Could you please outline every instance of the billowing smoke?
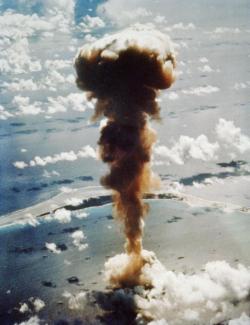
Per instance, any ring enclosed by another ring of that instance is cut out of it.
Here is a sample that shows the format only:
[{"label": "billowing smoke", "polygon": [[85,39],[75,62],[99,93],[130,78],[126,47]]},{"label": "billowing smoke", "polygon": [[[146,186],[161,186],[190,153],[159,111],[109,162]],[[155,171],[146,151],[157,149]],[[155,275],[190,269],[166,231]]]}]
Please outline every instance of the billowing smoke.
[{"label": "billowing smoke", "polygon": [[75,61],[75,66],[77,74],[77,84],[79,88],[89,93],[89,98],[96,98],[95,112],[93,119],[104,116],[108,119],[106,126],[102,128],[99,143],[100,155],[103,161],[109,164],[110,172],[100,180],[103,186],[113,190],[114,205],[117,217],[123,222],[126,239],[125,249],[128,256],[128,262],[121,273],[110,277],[111,283],[115,286],[129,286],[140,283],[140,272],[146,260],[142,257],[142,243],[143,219],[147,211],[147,207],[142,200],[143,194],[151,189],[157,182],[150,168],[150,161],[152,146],[156,139],[156,134],[147,124],[148,117],[159,120],[159,108],[157,100],[158,90],[170,87],[174,80],[174,74],[175,60],[170,41],[168,37],[160,32],[152,29],[137,27],[128,29],[116,34],[105,37],[93,43],[84,45],[80,50]]}]

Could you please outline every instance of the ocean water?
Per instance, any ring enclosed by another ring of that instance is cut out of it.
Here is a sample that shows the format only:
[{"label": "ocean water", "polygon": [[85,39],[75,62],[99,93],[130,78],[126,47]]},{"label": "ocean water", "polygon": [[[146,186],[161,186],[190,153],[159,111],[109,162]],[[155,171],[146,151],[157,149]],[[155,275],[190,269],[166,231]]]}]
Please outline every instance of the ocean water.
[{"label": "ocean water", "polygon": [[[169,35],[173,41],[177,60],[177,78],[172,87],[160,93],[161,121],[150,121],[150,125],[157,131],[158,140],[153,149],[152,168],[162,179],[161,194],[171,193],[161,200],[148,200],[151,209],[145,220],[144,248],[154,252],[167,270],[185,278],[203,271],[206,262],[225,261],[235,269],[239,263],[250,266],[249,242],[250,138],[250,25],[249,20],[250,4],[249,0],[195,0],[191,1],[159,0],[68,0],[0,1],[0,253],[0,324],[9,325],[26,320],[36,314],[30,297],[40,297],[46,304],[38,316],[45,321],[72,322],[76,324],[96,323],[96,314],[104,311],[94,298],[95,292],[103,294],[107,284],[103,280],[104,263],[112,256],[123,252],[124,239],[122,226],[113,220],[111,204],[86,208],[87,218],[77,218],[82,210],[70,211],[71,220],[66,223],[56,221],[53,213],[37,219],[37,215],[53,211],[60,207],[77,203],[83,199],[111,194],[98,187],[100,177],[107,172],[107,166],[99,160],[96,153],[101,121],[92,123],[93,105],[75,85],[74,56],[84,43],[135,24],[151,25]],[[90,295],[90,300],[83,310],[71,310],[64,295],[66,291],[76,296],[82,291]],[[224,320],[240,316],[242,311],[249,313],[249,303],[243,299],[232,313],[230,308]],[[84,231],[82,241],[89,246],[80,252],[71,235],[78,230]],[[62,253],[54,253],[45,248],[46,243],[53,243],[62,248]],[[249,274],[245,277],[238,276],[237,283],[247,286]],[[32,311],[19,312],[23,303],[27,303]],[[79,281],[72,284],[67,279],[76,275]],[[186,293],[185,288],[179,287],[180,292]],[[234,282],[230,275],[228,285]],[[108,318],[104,324],[113,324]],[[125,308],[124,317],[129,314]]]},{"label": "ocean water", "polygon": [[[61,320],[72,322],[77,319],[85,324],[94,324],[106,306],[98,307],[91,299],[88,307],[84,301],[82,308],[70,310],[67,299],[64,295],[66,291],[76,295],[81,292],[92,295],[103,293],[107,284],[104,280],[104,264],[110,257],[122,252],[124,237],[121,225],[113,220],[111,203],[100,207],[92,207],[72,212],[72,221],[66,224],[40,219],[40,225],[36,227],[29,225],[14,225],[0,230],[1,241],[0,254],[0,318],[1,324],[13,324],[26,319],[31,312],[25,313],[17,312],[21,305],[30,301],[30,297],[38,297],[45,302],[45,307],[39,313],[40,318],[55,324]],[[238,213],[225,214],[217,208],[197,207],[189,207],[183,202],[164,199],[160,200],[146,200],[150,205],[150,211],[147,217],[144,238],[144,248],[154,251],[168,271],[190,275],[201,272],[203,267],[206,263],[218,260],[226,260],[233,268],[240,264],[249,265],[250,257],[246,248],[249,244],[249,236],[243,229],[249,228],[249,215],[244,213]],[[84,242],[88,243],[88,247],[80,252],[73,242],[72,234],[79,230],[84,232],[85,237]],[[60,253],[56,254],[45,248],[45,243],[53,243],[62,248]],[[127,313],[121,309],[121,314],[116,316],[118,321],[121,316],[126,319]],[[72,284],[67,280],[72,277],[77,277],[78,281]],[[76,218],[84,211],[88,216],[82,219]],[[102,324],[117,324],[108,321]],[[236,309],[234,316],[238,315]],[[114,313],[117,308],[113,307]],[[120,305],[123,300],[121,296]]]},{"label": "ocean water", "polygon": [[[92,157],[83,158],[73,157],[82,147],[89,145],[96,150],[99,131],[99,123],[91,124],[89,120],[93,112],[93,107],[88,104],[75,85],[73,61],[79,47],[92,37],[100,37],[106,33],[110,33],[135,23],[154,24],[157,28],[170,35],[175,45],[177,56],[177,78],[175,83],[168,91],[163,91],[160,98],[162,122],[151,122],[158,133],[158,141],[157,146],[161,145],[171,149],[176,143],[180,143],[180,136],[188,136],[194,143],[192,148],[186,149],[181,145],[178,149],[182,159],[182,165],[172,157],[154,154],[153,165],[154,171],[170,182],[178,182],[184,191],[203,196],[208,199],[226,201],[247,206],[249,187],[249,153],[250,149],[249,130],[250,77],[249,73],[250,49],[249,2],[243,0],[237,1],[128,1],[119,8],[120,1],[67,1],[63,4],[50,1],[38,1],[2,1],[0,7],[0,44],[1,48],[0,61],[0,108],[0,215],[4,215],[48,199],[59,193],[63,187],[77,188],[99,184],[99,179],[108,169],[102,162]],[[63,159],[54,163],[29,165],[36,155],[42,158],[49,156],[53,157],[66,151],[71,161]],[[208,146],[194,140],[205,134],[209,143],[218,143],[219,148],[210,154],[206,154]],[[215,131],[220,119],[234,124],[228,124],[221,139]],[[229,163],[233,160],[241,162],[230,165],[218,165],[218,163]],[[195,154],[196,150],[201,150],[203,154]],[[235,133],[228,135],[228,129]],[[97,16],[99,20],[92,20]]]}]

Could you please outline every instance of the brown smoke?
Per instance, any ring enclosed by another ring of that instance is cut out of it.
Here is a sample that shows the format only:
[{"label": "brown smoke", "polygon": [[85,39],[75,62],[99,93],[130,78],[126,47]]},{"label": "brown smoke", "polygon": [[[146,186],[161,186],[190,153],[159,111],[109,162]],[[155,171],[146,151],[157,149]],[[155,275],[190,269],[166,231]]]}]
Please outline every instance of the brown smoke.
[{"label": "brown smoke", "polygon": [[[116,286],[134,285],[139,283],[140,270],[144,264],[142,254],[142,243],[143,219],[148,209],[142,198],[144,193],[149,191],[154,183],[154,178],[150,168],[150,161],[152,146],[156,139],[156,133],[148,127],[147,122],[148,116],[155,119],[159,118],[159,107],[156,100],[159,90],[170,87],[174,80],[173,69],[175,65],[174,57],[171,51],[166,49],[166,44],[161,44],[161,42],[168,41],[161,33],[153,31],[135,32],[128,31],[129,36],[120,47],[116,44],[126,35],[126,31],[105,39],[102,44],[99,40],[93,45],[83,47],[75,61],[75,66],[77,74],[77,84],[80,89],[89,92],[89,96],[96,99],[94,119],[104,115],[108,120],[107,124],[101,131],[99,142],[100,156],[110,166],[110,172],[100,180],[102,185],[113,190],[113,196],[116,215],[123,223],[126,240],[125,249],[131,260],[120,276],[111,278],[112,283]],[[163,47],[163,54],[151,44],[141,46],[139,40],[150,32],[150,42],[159,42]]]}]

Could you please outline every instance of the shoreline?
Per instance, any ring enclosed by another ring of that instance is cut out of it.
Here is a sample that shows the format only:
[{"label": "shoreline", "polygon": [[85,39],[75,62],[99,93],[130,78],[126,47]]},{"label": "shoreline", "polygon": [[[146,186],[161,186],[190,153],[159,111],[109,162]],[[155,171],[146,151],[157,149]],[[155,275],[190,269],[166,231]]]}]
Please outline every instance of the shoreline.
[{"label": "shoreline", "polygon": [[[15,211],[5,215],[0,216],[0,228],[9,227],[20,224],[26,224],[31,217],[39,220],[44,217],[48,216],[60,209],[65,209],[69,211],[75,211],[86,208],[102,206],[106,204],[112,204],[112,196],[111,191],[99,186],[89,186],[83,188],[73,189],[69,192],[64,192],[57,195],[48,200],[39,203],[26,208]],[[200,197],[169,189],[166,185],[165,190],[164,188],[159,191],[149,193],[145,193],[143,198],[147,200],[151,199],[160,200],[164,199],[181,201],[191,207],[206,207],[224,210],[227,213],[239,211],[238,212],[250,214],[250,207],[242,206],[219,201],[208,200]],[[78,204],[70,204],[66,202],[69,197],[82,201]]]}]

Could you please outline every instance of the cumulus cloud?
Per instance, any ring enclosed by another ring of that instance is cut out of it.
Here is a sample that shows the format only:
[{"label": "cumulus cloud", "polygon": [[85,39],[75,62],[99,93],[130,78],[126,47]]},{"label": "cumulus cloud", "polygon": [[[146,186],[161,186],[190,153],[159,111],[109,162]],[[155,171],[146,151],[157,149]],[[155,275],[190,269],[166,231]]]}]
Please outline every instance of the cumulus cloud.
[{"label": "cumulus cloud", "polygon": [[[0,72],[7,75],[26,74],[37,72],[42,70],[42,66],[40,60],[36,57],[37,47],[34,41],[34,37],[42,38],[53,37],[56,30],[56,35],[61,32],[65,34],[71,33],[74,22],[74,10],[75,0],[64,0],[60,1],[50,0],[45,0],[40,3],[42,10],[39,16],[35,13],[29,15],[15,12],[14,10],[7,10],[0,15],[0,44],[1,48],[0,57]],[[19,82],[4,83],[6,88],[11,91],[34,90],[43,88],[41,84],[39,85],[32,80],[21,79]],[[70,65],[69,60],[57,60],[48,60],[44,63],[47,68],[51,68],[60,69]],[[20,6],[17,6],[16,9],[30,7],[30,1],[22,0]],[[64,81],[73,83],[72,75],[70,78],[64,77]]]},{"label": "cumulus cloud", "polygon": [[58,87],[61,86],[61,88],[64,84],[71,83],[69,84],[74,84],[75,80],[75,78],[73,74],[65,75],[55,70],[49,70],[49,71],[44,81],[43,82],[43,86],[41,87],[46,88],[46,87],[51,91],[58,91]]},{"label": "cumulus cloud", "polygon": [[238,90],[245,89],[249,88],[250,85],[250,81],[245,81],[247,82],[236,82],[233,87],[233,89]]},{"label": "cumulus cloud", "polygon": [[65,186],[62,186],[60,189],[61,192],[64,193],[71,193],[75,191],[76,190]]},{"label": "cumulus cloud", "polygon": [[33,316],[29,319],[30,320],[24,321],[18,324],[16,322],[15,325],[40,325],[41,323],[39,318],[37,317],[39,316]]},{"label": "cumulus cloud", "polygon": [[83,243],[83,242],[86,238],[86,237],[83,232],[84,231],[78,230],[74,232],[73,232],[71,236],[73,238],[73,242],[74,246],[76,246],[77,247],[79,251],[83,251],[84,250],[88,247],[88,244],[87,243]]},{"label": "cumulus cloud", "polygon": [[26,213],[23,218],[18,221],[17,223],[23,225],[29,225],[33,227],[35,227],[39,225],[40,224],[36,217],[35,217],[30,213]]},{"label": "cumulus cloud", "polygon": [[83,17],[83,21],[79,24],[79,28],[82,30],[86,33],[88,33],[92,31],[93,30],[105,27],[106,24],[105,23],[100,17],[96,16],[95,17],[93,16],[85,15],[87,16]]},{"label": "cumulus cloud", "polygon": [[61,250],[56,247],[58,246],[54,243],[47,243],[46,241],[45,246],[50,252],[57,254],[60,254],[61,252]]},{"label": "cumulus cloud", "polygon": [[[142,315],[148,319],[152,319],[154,324],[183,325],[217,324],[230,318],[235,318],[245,310],[249,310],[249,304],[246,300],[250,292],[250,269],[240,264],[236,267],[231,267],[226,261],[215,261],[207,263],[204,267],[204,271],[193,274],[176,273],[168,270],[160,263],[152,252],[143,251],[144,258],[147,262],[143,268],[141,276],[145,282],[152,284],[151,289],[145,289],[145,287],[137,287],[131,290],[133,293],[136,306]],[[125,254],[120,254],[108,260],[105,264],[105,273],[106,277],[119,273],[126,263],[127,258]],[[120,289],[120,295],[124,294],[124,300],[130,292]]]},{"label": "cumulus cloud", "polygon": [[[85,93],[72,93],[66,96],[59,96],[55,98],[49,97],[48,100],[48,109],[47,113],[50,114],[54,114],[60,112],[65,112],[70,109],[74,110],[75,111],[83,112],[87,109],[93,109],[94,107],[94,100],[90,101],[88,101],[87,96]],[[75,81],[75,76],[74,79]]]},{"label": "cumulus cloud", "polygon": [[86,293],[87,292],[81,292],[74,294],[68,293],[70,292],[65,291],[63,294],[63,298],[64,296],[68,301],[68,305],[69,309],[74,310],[83,310],[85,307],[87,302]]},{"label": "cumulus cloud", "polygon": [[206,57],[202,57],[198,60],[202,63],[208,63],[209,61]]},{"label": "cumulus cloud", "polygon": [[217,177],[212,177],[208,178],[205,178],[203,182],[197,182],[193,181],[192,184],[195,188],[204,188],[205,186],[209,186],[215,184],[224,184],[224,183],[223,179],[221,179]]},{"label": "cumulus cloud", "polygon": [[215,86],[207,85],[208,86],[204,86],[193,88],[191,88],[186,90],[182,90],[183,93],[187,95],[195,95],[199,96],[208,94],[218,92],[220,90],[219,88]]},{"label": "cumulus cloud", "polygon": [[60,59],[50,60],[49,59],[44,62],[44,67],[47,69],[57,70],[67,68],[71,66],[72,64],[71,60],[64,60]]},{"label": "cumulus cloud", "polygon": [[238,28],[222,27],[218,27],[211,33],[220,34],[228,33],[233,34],[231,33],[235,34],[238,34],[242,31]]},{"label": "cumulus cloud", "polygon": [[40,312],[45,306],[45,302],[39,298],[35,298],[34,300],[34,297],[31,301],[33,302],[33,304],[35,312]]},{"label": "cumulus cloud", "polygon": [[242,313],[242,314],[239,318],[235,319],[229,321],[228,325],[249,325],[250,323],[250,317],[249,317],[244,313]]},{"label": "cumulus cloud", "polygon": [[79,212],[75,214],[75,217],[79,219],[82,219],[88,217],[88,213],[84,211],[80,212]]},{"label": "cumulus cloud", "polygon": [[156,146],[154,149],[154,153],[166,159],[169,164],[170,162],[182,165],[187,160],[191,158],[195,159],[199,159],[204,161],[208,161],[213,160],[217,158],[216,154],[219,148],[219,144],[217,142],[213,143],[210,143],[205,135],[200,135],[196,138],[191,137],[182,135],[176,143],[170,148],[163,145]]},{"label": "cumulus cloud", "polygon": [[23,169],[29,166],[28,165],[28,164],[23,161],[17,161],[13,163],[14,167],[15,167],[19,169]]},{"label": "cumulus cloud", "polygon": [[168,325],[167,321],[163,319],[159,320],[157,320],[149,322],[148,325]]},{"label": "cumulus cloud", "polygon": [[21,38],[25,38],[33,36],[36,32],[44,32],[53,30],[53,25],[44,17],[40,17],[36,14],[30,15],[26,15],[10,11],[5,11],[0,17],[0,37],[11,40],[16,40]]},{"label": "cumulus cloud", "polygon": [[[46,170],[44,170],[43,175],[43,177],[49,178],[55,176],[60,176],[60,173],[55,170],[53,170],[50,172]],[[25,167],[27,167],[26,165]]]},{"label": "cumulus cloud", "polygon": [[205,73],[209,73],[214,71],[210,66],[206,64],[207,65],[205,65],[202,67],[200,67],[198,68],[200,72]]},{"label": "cumulus cloud", "polygon": [[[12,164],[17,168],[22,169],[23,169],[27,167],[44,166],[48,164],[55,164],[61,161],[69,161],[71,162],[76,160],[80,158],[90,158],[97,159],[97,153],[91,146],[87,145],[83,147],[79,150],[80,151],[74,152],[73,150],[66,152],[62,152],[58,154],[54,154],[53,156],[46,156],[44,157],[36,156],[27,164],[26,162],[22,161],[17,161]],[[51,174],[47,174],[45,176],[50,178]],[[53,175],[57,175],[54,171]]]},{"label": "cumulus cloud", "polygon": [[150,10],[145,8],[144,4],[140,1],[135,4],[134,2],[128,1],[121,3],[120,1],[114,0],[110,0],[103,3],[98,6],[97,11],[100,15],[104,15],[107,19],[112,21],[114,23],[119,26],[122,26],[127,25],[133,22],[144,21],[146,17],[147,18],[152,15],[152,14]]},{"label": "cumulus cloud", "polygon": [[65,204],[67,205],[76,206],[80,205],[83,201],[84,200],[77,198],[74,197],[66,199]]},{"label": "cumulus cloud", "polygon": [[166,27],[165,30],[169,32],[169,31],[182,30],[188,31],[189,30],[195,30],[196,28],[196,27],[193,23],[189,23],[185,25],[183,22],[178,22],[180,23],[177,23],[171,26]]},{"label": "cumulus cloud", "polygon": [[25,91],[35,91],[39,89],[39,86],[31,79],[21,79],[19,80],[17,79],[10,83],[4,83],[3,86],[10,91],[16,92]]},{"label": "cumulus cloud", "polygon": [[154,22],[157,24],[161,24],[166,23],[166,17],[162,15],[157,15],[156,17],[155,15]]},{"label": "cumulus cloud", "polygon": [[238,152],[243,153],[249,150],[250,150],[250,138],[242,133],[241,128],[235,126],[234,122],[232,121],[228,121],[222,118],[220,118],[218,123],[216,126],[216,133],[218,137],[218,138],[223,144],[229,148],[233,148],[237,150]]},{"label": "cumulus cloud", "polygon": [[13,73],[15,74],[33,72],[41,70],[41,65],[39,60],[33,60],[30,56],[29,42],[26,38],[22,38],[1,51],[0,70],[4,73]]},{"label": "cumulus cloud", "polygon": [[28,307],[27,303],[22,303],[19,309],[20,314],[21,313],[25,313],[29,311],[29,307]]},{"label": "cumulus cloud", "polygon": [[174,92],[175,91],[171,91],[167,93],[166,96],[168,99],[173,100],[177,100],[179,97],[178,93]]},{"label": "cumulus cloud", "polygon": [[61,223],[67,223],[71,222],[71,213],[70,211],[63,208],[59,209],[55,211],[53,216],[55,220],[59,221]]},{"label": "cumulus cloud", "polygon": [[72,23],[72,20],[74,15],[75,1],[73,0],[59,0],[61,1],[53,0],[44,0],[43,2],[45,14],[48,16],[54,17],[58,17],[58,18],[62,16]]},{"label": "cumulus cloud", "polygon": [[16,115],[37,115],[43,112],[43,111],[40,106],[42,104],[39,102],[35,102],[31,104],[30,102],[30,98],[28,97],[19,96],[15,96],[12,102],[17,108]]},{"label": "cumulus cloud", "polygon": [[0,120],[7,120],[9,118],[14,116],[13,114],[5,110],[5,109],[1,104],[0,107]]}]

